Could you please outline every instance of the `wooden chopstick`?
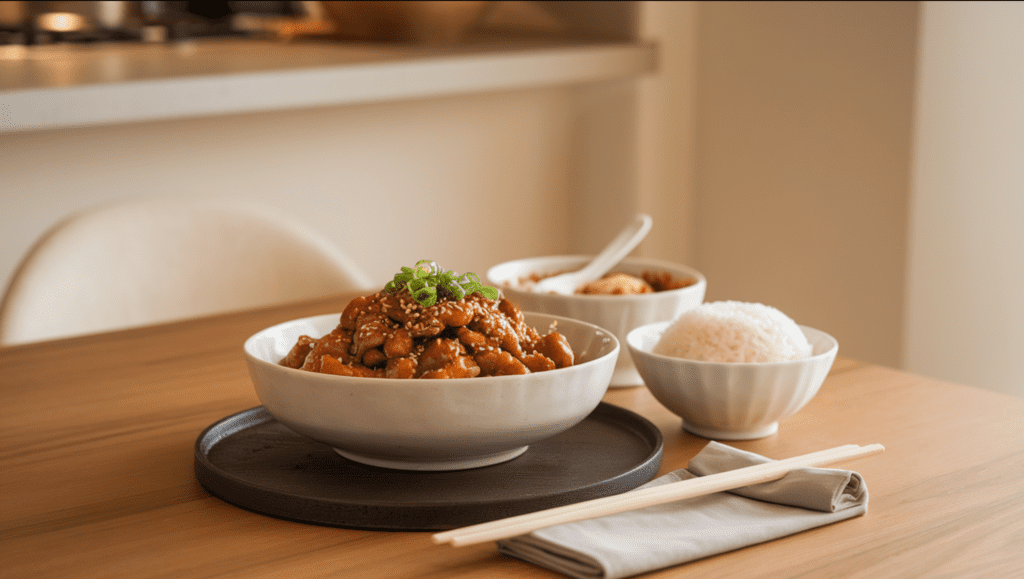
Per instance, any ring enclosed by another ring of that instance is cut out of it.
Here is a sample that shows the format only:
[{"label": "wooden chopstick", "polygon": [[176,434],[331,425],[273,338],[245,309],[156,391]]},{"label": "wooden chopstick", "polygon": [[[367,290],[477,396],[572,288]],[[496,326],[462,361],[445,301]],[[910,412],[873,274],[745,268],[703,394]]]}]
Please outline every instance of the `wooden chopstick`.
[{"label": "wooden chopstick", "polygon": [[649,488],[558,507],[434,534],[431,539],[438,544],[447,543],[457,547],[519,536],[545,527],[609,515],[780,479],[791,470],[803,467],[816,467],[878,454],[885,450],[879,443],[866,446],[847,445],[799,456]]}]

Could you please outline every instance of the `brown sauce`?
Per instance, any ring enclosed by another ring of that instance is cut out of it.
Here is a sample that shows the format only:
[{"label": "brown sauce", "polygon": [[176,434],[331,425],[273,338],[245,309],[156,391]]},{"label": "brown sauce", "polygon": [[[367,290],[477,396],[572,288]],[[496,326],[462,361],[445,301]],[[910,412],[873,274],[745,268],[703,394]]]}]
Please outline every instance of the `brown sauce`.
[{"label": "brown sauce", "polygon": [[[575,294],[604,295],[633,295],[668,291],[687,287],[697,283],[697,279],[677,277],[668,272],[645,271],[639,276],[618,272],[610,272],[598,280],[577,288]],[[556,272],[549,274],[532,274],[520,280],[520,285],[527,287],[543,279],[566,272]]]},{"label": "brown sauce", "polygon": [[318,339],[303,335],[279,364],[297,369],[339,375],[396,378],[462,378],[539,372],[574,365],[574,353],[565,337],[553,330],[544,335],[526,324],[519,309],[504,298],[490,300],[478,294],[471,294],[459,300],[442,300],[430,307],[421,306],[403,289],[399,293],[381,292],[352,300],[341,315],[339,324],[332,332]]}]

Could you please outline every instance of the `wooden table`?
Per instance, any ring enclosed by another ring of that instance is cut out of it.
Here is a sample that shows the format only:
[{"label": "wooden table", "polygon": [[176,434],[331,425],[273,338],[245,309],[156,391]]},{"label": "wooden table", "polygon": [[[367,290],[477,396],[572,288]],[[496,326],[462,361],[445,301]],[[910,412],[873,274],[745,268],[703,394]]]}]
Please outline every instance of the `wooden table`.
[{"label": "wooden table", "polygon": [[[363,531],[313,526],[266,517],[239,509],[209,495],[197,482],[193,470],[193,443],[207,424],[258,404],[240,350],[244,339],[264,327],[293,318],[341,310],[350,295],[330,299],[55,342],[0,349],[0,491],[0,577],[371,577],[404,578],[559,577],[545,569],[498,555],[492,543],[459,549],[431,544],[428,533]],[[1024,401],[840,358],[818,396],[798,414],[782,422],[778,435],[734,445],[777,459],[849,443],[886,445],[886,453],[848,465],[863,474],[871,494],[867,516],[647,575],[651,577],[1024,577]],[[659,426],[666,438],[662,472],[681,468],[708,441],[681,432],[680,422],[641,387],[609,390],[606,401],[638,411]]]}]

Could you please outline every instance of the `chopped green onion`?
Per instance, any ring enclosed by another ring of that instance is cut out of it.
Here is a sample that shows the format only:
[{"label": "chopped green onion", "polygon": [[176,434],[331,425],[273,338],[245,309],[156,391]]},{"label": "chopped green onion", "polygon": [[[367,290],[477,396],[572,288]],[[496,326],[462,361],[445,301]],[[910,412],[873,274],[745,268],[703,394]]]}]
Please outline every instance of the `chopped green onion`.
[{"label": "chopped green onion", "polygon": [[493,300],[498,299],[499,293],[496,288],[482,285],[479,277],[473,273],[458,275],[452,271],[445,271],[434,262],[427,260],[419,260],[413,268],[401,267],[401,273],[395,275],[393,280],[385,285],[384,290],[393,293],[406,289],[414,299],[424,307],[434,306],[441,296],[448,296],[455,301],[473,293],[480,293],[483,297]]}]

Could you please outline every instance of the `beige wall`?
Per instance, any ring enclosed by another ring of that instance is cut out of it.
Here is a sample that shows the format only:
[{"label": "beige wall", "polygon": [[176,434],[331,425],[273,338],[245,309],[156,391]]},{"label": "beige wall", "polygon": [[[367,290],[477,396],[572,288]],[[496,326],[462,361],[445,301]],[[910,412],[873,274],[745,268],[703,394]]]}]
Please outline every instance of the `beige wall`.
[{"label": "beige wall", "polygon": [[917,101],[906,316],[905,365],[909,370],[1024,397],[1024,159],[1024,4],[1017,2],[929,2],[924,5]]},{"label": "beige wall", "polygon": [[918,5],[908,2],[709,2],[700,4],[698,66],[696,88],[696,265],[708,278],[707,299],[756,301],[776,306],[799,322],[829,332],[839,340],[841,355],[898,367],[901,347],[912,104]]},{"label": "beige wall", "polygon": [[0,135],[0,156],[3,160],[0,199],[3,223],[0,263],[4,286],[17,261],[39,234],[64,215],[96,202],[142,196],[208,195],[259,199],[301,218],[348,250],[375,279],[388,280],[398,266],[429,257],[456,271],[482,271],[498,261],[530,255],[564,252],[570,250],[568,192],[572,175],[566,161],[576,127],[571,89],[546,89],[383,104]]},{"label": "beige wall", "polygon": [[661,2],[641,2],[640,21],[640,35],[645,40],[656,42],[659,48],[658,72],[638,81],[637,116],[637,155],[638,169],[636,189],[639,209],[655,217],[655,225],[636,253],[644,256],[693,265],[696,259],[694,245],[697,224],[694,171],[695,163],[695,97],[698,2]]}]

